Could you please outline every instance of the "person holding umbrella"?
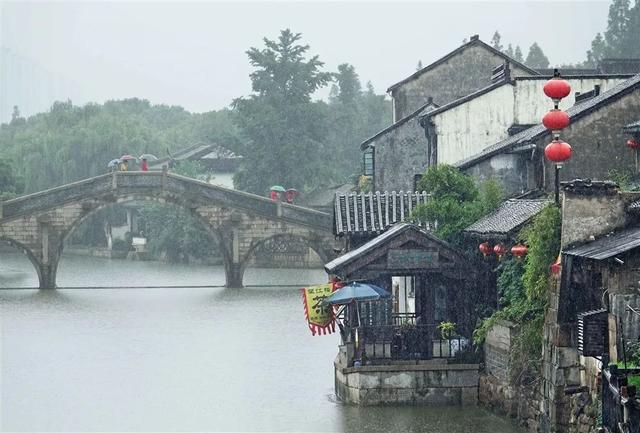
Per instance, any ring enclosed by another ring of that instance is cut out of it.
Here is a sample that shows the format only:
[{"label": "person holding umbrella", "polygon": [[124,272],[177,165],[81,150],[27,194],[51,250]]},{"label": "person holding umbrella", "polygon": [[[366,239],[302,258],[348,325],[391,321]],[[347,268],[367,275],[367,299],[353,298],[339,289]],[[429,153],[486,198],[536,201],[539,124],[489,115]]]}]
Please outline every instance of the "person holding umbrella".
[{"label": "person holding umbrella", "polygon": [[139,159],[141,160],[140,167],[141,171],[148,171],[148,160],[155,160],[159,159],[155,156],[151,154],[142,154]]},{"label": "person holding umbrella", "polygon": [[112,159],[107,165],[108,168],[110,172],[113,172],[119,169],[119,166],[121,162],[120,159]]},{"label": "person holding umbrella", "polygon": [[278,201],[280,200],[280,192],[286,192],[285,188],[279,185],[275,185],[270,188],[270,196],[271,200]]},{"label": "person holding umbrella", "polygon": [[119,166],[120,171],[128,171],[128,162],[131,160],[135,160],[136,158],[129,154],[126,154],[122,156],[121,155],[120,160],[121,162]]},{"label": "person holding umbrella", "polygon": [[285,193],[285,198],[288,204],[293,204],[294,200],[298,195],[299,193],[296,189],[292,188],[288,189],[287,189]]}]

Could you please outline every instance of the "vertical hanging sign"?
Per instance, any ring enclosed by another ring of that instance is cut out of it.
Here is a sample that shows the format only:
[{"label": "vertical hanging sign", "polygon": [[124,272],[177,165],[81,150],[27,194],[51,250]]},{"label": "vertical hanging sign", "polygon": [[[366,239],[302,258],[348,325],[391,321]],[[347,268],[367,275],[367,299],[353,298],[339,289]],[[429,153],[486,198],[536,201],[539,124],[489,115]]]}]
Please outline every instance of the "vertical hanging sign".
[{"label": "vertical hanging sign", "polygon": [[323,300],[330,296],[335,289],[333,282],[328,284],[313,286],[301,289],[303,297],[305,316],[309,327],[313,335],[323,335],[335,332],[335,319],[332,306],[322,304]]}]

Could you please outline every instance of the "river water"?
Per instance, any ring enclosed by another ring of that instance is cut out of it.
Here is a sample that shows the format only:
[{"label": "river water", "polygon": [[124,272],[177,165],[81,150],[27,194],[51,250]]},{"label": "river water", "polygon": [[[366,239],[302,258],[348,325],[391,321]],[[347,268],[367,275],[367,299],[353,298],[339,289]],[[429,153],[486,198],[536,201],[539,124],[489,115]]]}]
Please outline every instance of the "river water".
[{"label": "river water", "polygon": [[[284,285],[325,282],[326,276],[322,270],[247,269],[244,284],[264,285],[237,290],[218,288],[116,289],[0,290],[0,431],[230,431],[512,433],[519,432],[510,422],[477,408],[357,407],[340,404],[333,395],[333,367],[339,336],[312,337],[305,324],[301,296],[297,288]],[[194,266],[63,256],[58,273],[58,286],[223,285],[225,273],[221,267]],[[37,277],[24,255],[3,253],[0,257],[0,287],[37,286]]]}]

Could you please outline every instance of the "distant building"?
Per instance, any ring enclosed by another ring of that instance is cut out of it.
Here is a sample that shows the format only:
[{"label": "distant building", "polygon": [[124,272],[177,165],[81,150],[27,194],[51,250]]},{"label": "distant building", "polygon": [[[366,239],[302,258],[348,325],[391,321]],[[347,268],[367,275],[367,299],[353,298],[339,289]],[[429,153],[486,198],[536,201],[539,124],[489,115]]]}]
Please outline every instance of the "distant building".
[{"label": "distant building", "polygon": [[328,213],[332,213],[334,208],[334,201],[337,194],[347,194],[354,191],[355,187],[352,183],[346,183],[344,184],[336,185],[328,187],[324,187],[300,196],[296,201],[295,204],[306,207],[312,208],[316,210]]},{"label": "distant building", "polygon": [[149,170],[161,170],[164,165],[171,167],[183,161],[196,161],[213,176],[209,183],[228,188],[233,188],[233,177],[239,166],[243,156],[238,155],[226,148],[217,144],[205,143],[197,143],[193,145],[174,152],[169,156],[165,157],[149,162]]},{"label": "distant building", "polygon": [[[432,163],[454,164],[477,153],[486,147],[539,123],[544,115],[550,108],[550,99],[540,90],[549,77],[519,77],[511,80],[508,76],[483,89],[423,115],[420,120],[425,132],[427,151],[433,155],[431,159]],[[563,99],[560,104],[560,109],[567,109],[579,101],[606,91],[629,78],[633,75],[574,75],[564,77],[570,84],[574,93]]]},{"label": "distant building", "polygon": [[[371,153],[375,189],[382,191],[413,191],[421,175],[430,166],[438,163],[455,164],[480,152],[487,147],[538,124],[550,107],[550,101],[540,89],[549,76],[512,77],[509,63],[495,69],[493,83],[466,96],[439,107],[434,104],[395,124],[363,143],[364,151]],[[576,103],[605,92],[633,76],[628,74],[603,75],[578,75],[564,76],[575,92],[561,102],[560,108],[566,109]]]},{"label": "distant building", "polygon": [[438,105],[443,105],[467,95],[479,89],[491,84],[491,72],[499,65],[510,62],[513,76],[535,76],[539,73],[480,40],[478,35],[472,35],[469,41],[432,63],[393,85],[386,91],[392,96],[394,119],[394,123],[413,113],[421,107],[425,105],[429,98]]},{"label": "distant building", "polygon": [[[366,140],[361,145],[365,160],[370,160],[371,172],[363,174],[373,176],[374,190],[385,191],[410,191],[415,189],[414,177],[424,172],[432,157],[427,150],[425,141],[424,132],[419,123],[419,116],[455,101],[491,84],[493,71],[506,63],[510,64],[509,73],[514,77],[540,75],[535,71],[480,40],[476,34],[469,41],[446,55],[390,87],[388,91],[392,98],[393,106],[393,124]],[[408,173],[407,177],[397,175],[400,173]],[[393,166],[393,174],[386,169]]]},{"label": "distant building", "polygon": [[[562,131],[561,138],[573,146],[572,158],[564,162],[560,175],[563,180],[580,178],[607,179],[613,170],[633,172],[635,168],[635,160],[633,151],[627,148],[625,144],[630,134],[622,128],[632,126],[640,116],[640,74],[618,84],[599,94],[589,93],[579,96],[576,104],[566,110],[572,123]],[[496,142],[473,155],[458,161],[455,165],[479,181],[493,179],[499,181],[508,196],[513,196],[536,190],[545,190],[549,191],[553,189],[554,165],[544,159],[544,148],[552,140],[551,133],[540,123],[516,134]],[[542,94],[540,82],[537,91]],[[552,106],[548,100],[547,109]]]}]

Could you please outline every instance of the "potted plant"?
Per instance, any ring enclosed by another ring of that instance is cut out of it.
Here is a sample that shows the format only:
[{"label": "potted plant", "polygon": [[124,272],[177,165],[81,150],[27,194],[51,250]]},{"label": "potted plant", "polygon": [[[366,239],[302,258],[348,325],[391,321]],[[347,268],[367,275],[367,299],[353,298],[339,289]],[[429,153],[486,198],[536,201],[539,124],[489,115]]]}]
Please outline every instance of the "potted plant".
[{"label": "potted plant", "polygon": [[456,324],[450,321],[442,321],[437,327],[440,331],[441,336],[441,340],[433,340],[433,352],[434,356],[439,357],[452,357],[454,354],[452,348],[451,339],[454,337],[455,333]]}]

